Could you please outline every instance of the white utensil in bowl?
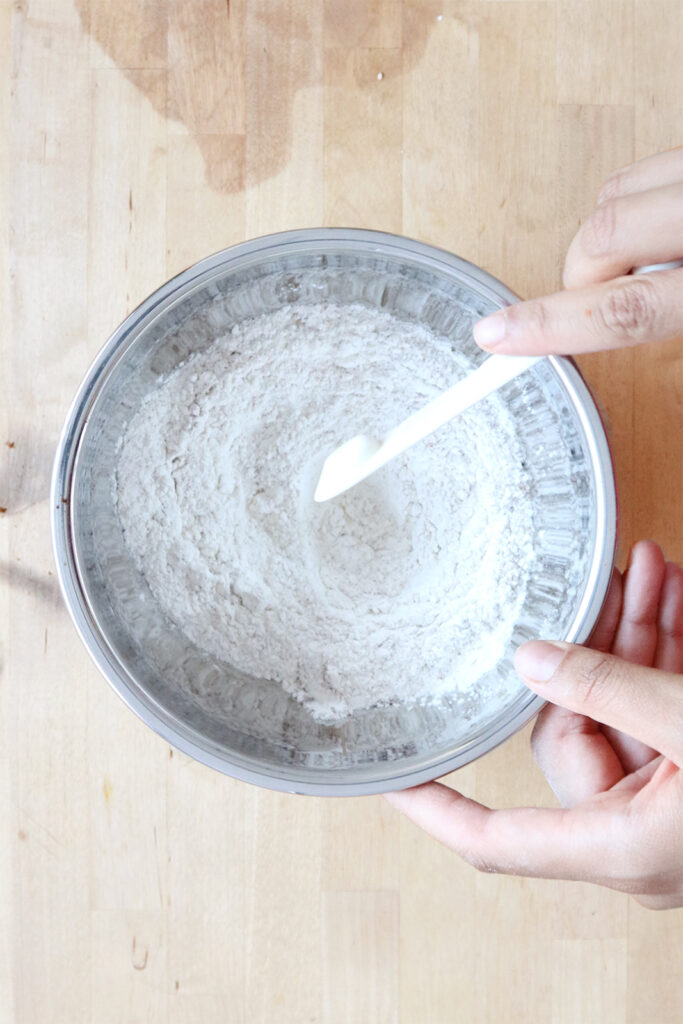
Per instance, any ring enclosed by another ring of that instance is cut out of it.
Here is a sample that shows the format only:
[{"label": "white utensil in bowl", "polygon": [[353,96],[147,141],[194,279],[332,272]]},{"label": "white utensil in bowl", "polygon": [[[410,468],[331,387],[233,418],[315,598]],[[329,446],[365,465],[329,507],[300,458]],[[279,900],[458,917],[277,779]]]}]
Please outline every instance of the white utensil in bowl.
[{"label": "white utensil in bowl", "polygon": [[478,368],[403,421],[381,440],[368,435],[357,435],[331,453],[324,462],[314,496],[317,502],[326,501],[346,491],[466,409],[523,373],[543,357],[494,355],[485,360]]},{"label": "white utensil in bowl", "polygon": [[[315,502],[323,502],[342,494],[457,415],[526,371],[543,357],[494,355],[490,357],[474,371],[410,416],[391,431],[381,440],[368,435],[357,435],[333,451],[325,460],[314,495]],[[634,268],[632,274],[641,274],[683,267],[683,259]]]}]

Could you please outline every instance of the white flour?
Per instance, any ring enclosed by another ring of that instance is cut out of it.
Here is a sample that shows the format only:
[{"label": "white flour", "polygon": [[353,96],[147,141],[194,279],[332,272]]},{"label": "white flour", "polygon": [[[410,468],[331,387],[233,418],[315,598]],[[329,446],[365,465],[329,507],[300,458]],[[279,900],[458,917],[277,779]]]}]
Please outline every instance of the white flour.
[{"label": "white flour", "polygon": [[510,414],[498,395],[487,399],[349,492],[324,505],[311,499],[324,456],[357,432],[381,435],[468,370],[468,364],[447,340],[383,312],[359,306],[288,307],[241,324],[173,372],[146,401],[126,429],[117,470],[119,513],[129,548],[161,606],[197,645],[249,674],[278,681],[319,720],[334,720],[377,703],[422,701],[472,687],[503,656],[525,595],[531,558],[532,514],[521,450]]}]

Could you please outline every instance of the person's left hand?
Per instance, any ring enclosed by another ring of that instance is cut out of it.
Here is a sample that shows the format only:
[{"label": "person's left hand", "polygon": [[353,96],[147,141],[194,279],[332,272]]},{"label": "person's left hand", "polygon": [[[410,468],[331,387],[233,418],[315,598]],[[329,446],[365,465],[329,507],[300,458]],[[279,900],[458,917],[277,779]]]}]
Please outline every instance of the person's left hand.
[{"label": "person's left hand", "polygon": [[[607,599],[588,648],[566,644],[549,645],[535,641],[520,648],[514,661],[520,675],[530,687],[551,702],[539,714],[531,739],[534,755],[564,809],[526,808],[492,810],[436,782],[386,795],[388,800],[417,824],[480,870],[539,877],[587,880],[632,894],[644,905],[655,909],[683,906],[683,664],[683,569],[665,560],[657,544],[645,541],[634,546],[624,578],[615,570]],[[549,678],[544,684],[538,679],[545,657]]]}]

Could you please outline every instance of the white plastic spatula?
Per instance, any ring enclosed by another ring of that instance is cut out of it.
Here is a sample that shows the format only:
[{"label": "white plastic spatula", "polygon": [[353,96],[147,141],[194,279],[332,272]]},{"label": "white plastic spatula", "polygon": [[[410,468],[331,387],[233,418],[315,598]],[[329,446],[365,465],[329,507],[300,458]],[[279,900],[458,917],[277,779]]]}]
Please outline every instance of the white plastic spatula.
[{"label": "white plastic spatula", "polygon": [[344,492],[460,413],[524,372],[544,357],[494,355],[485,360],[475,371],[455,384],[397,426],[382,440],[366,435],[357,435],[331,453],[325,461],[314,495],[316,502],[326,501]]}]

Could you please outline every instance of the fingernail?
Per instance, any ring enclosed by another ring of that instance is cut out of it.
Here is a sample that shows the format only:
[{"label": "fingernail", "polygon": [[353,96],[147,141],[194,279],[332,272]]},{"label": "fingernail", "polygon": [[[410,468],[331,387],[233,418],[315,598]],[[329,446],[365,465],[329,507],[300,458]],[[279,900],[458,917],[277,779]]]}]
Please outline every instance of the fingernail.
[{"label": "fingernail", "polygon": [[566,654],[566,646],[543,641],[533,641],[523,645],[516,651],[514,659],[515,668],[521,677],[530,682],[545,683],[551,679]]},{"label": "fingernail", "polygon": [[504,339],[506,332],[506,322],[503,312],[499,312],[486,317],[475,324],[473,330],[474,338],[477,344],[484,348],[489,348],[494,347]]}]

